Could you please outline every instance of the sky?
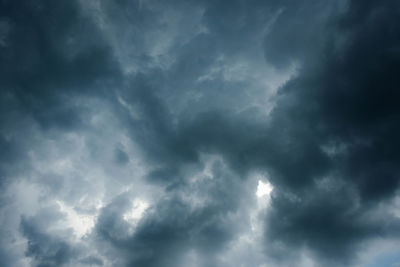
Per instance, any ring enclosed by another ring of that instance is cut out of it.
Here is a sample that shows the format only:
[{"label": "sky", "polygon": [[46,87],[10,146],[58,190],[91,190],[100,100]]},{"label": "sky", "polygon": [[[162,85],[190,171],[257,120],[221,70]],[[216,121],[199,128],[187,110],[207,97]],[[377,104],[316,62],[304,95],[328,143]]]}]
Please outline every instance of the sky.
[{"label": "sky", "polygon": [[97,266],[148,267],[341,267],[400,267],[400,93],[399,89],[400,51],[400,2],[396,0],[128,0],[0,0],[0,266],[74,267]]}]

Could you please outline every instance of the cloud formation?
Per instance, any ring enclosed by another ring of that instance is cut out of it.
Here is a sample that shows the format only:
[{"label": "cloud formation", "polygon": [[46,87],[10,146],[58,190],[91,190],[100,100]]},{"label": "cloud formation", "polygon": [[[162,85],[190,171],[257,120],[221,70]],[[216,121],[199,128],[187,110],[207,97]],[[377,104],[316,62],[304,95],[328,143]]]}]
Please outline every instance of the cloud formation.
[{"label": "cloud formation", "polygon": [[[311,0],[303,1],[152,1],[48,1],[0,2],[0,165],[1,215],[0,264],[6,266],[376,266],[396,264],[400,229],[399,165],[399,116],[397,76],[399,65],[400,29],[398,1],[350,0],[324,2]],[[258,195],[258,185],[270,185],[268,192]]]}]

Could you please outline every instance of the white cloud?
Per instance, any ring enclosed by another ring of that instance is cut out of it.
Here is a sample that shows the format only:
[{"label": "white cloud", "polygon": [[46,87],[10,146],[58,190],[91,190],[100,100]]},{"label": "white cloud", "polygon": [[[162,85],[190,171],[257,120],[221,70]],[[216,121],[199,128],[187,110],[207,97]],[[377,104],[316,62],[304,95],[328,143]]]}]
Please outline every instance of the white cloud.
[{"label": "white cloud", "polygon": [[144,213],[149,206],[149,203],[141,199],[135,199],[132,201],[131,208],[124,214],[123,215],[123,219],[129,223],[133,226],[136,226],[139,221],[142,217]]},{"label": "white cloud", "polygon": [[62,212],[66,214],[66,219],[67,220],[63,221],[62,226],[72,228],[74,233],[77,238],[81,238],[87,234],[93,229],[95,221],[95,216],[93,215],[84,214],[76,212],[73,208],[69,206],[65,203],[61,201],[57,200],[56,202],[59,206],[61,211]]},{"label": "white cloud", "polygon": [[259,180],[258,183],[257,189],[256,193],[257,197],[261,198],[264,197],[269,197],[273,189],[272,185],[268,182],[264,182],[261,180]]}]

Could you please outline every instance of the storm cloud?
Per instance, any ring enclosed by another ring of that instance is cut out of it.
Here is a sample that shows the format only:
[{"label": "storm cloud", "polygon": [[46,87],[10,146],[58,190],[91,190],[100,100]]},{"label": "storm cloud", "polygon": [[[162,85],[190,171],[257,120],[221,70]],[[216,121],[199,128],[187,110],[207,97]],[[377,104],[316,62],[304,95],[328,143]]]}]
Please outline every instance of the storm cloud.
[{"label": "storm cloud", "polygon": [[126,1],[6,1],[0,1],[0,217],[2,228],[0,234],[0,266],[135,266],[145,267],[186,266],[397,266],[400,261],[399,241],[400,235],[400,144],[398,72],[400,68],[400,3],[394,0],[286,1],[235,0],[231,1],[162,1],[148,0]]}]

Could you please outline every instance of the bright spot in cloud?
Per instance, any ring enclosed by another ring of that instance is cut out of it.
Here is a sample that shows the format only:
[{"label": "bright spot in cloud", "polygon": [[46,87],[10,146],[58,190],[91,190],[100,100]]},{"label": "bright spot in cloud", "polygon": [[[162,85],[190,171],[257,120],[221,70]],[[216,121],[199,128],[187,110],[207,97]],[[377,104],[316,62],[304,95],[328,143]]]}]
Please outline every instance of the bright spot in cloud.
[{"label": "bright spot in cloud", "polygon": [[132,203],[132,209],[127,212],[123,215],[124,220],[132,224],[136,224],[143,215],[143,214],[148,207],[149,205],[148,203],[144,201],[139,199],[135,199]]},{"label": "bright spot in cloud", "polygon": [[256,193],[257,197],[261,198],[262,197],[267,195],[268,196],[269,196],[273,189],[272,185],[269,183],[268,182],[264,183],[263,181],[259,180],[258,183],[257,189]]},{"label": "bright spot in cloud", "polygon": [[95,217],[90,215],[82,214],[78,213],[71,207],[67,206],[64,202],[60,201],[56,201],[56,202],[59,206],[61,211],[62,212],[66,214],[66,218],[65,222],[66,226],[72,228],[76,237],[80,238],[84,236],[85,234],[89,233],[92,228],[94,227],[94,223]]}]

